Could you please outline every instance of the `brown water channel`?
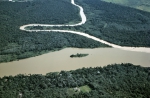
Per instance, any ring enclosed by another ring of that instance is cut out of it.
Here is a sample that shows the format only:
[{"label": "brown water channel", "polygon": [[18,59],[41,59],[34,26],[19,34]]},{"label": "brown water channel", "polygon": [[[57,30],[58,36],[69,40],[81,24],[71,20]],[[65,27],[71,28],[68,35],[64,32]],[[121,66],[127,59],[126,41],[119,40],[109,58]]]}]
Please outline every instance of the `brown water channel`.
[{"label": "brown water channel", "polygon": [[[71,48],[67,48],[59,51],[53,52],[52,52],[35,57],[30,58],[17,61],[10,62],[6,63],[0,63],[0,77],[11,75],[24,74],[45,74],[49,72],[57,72],[63,70],[73,70],[84,67],[89,67],[104,66],[109,64],[120,63],[131,63],[136,65],[140,65],[146,67],[150,67],[150,53],[138,52],[137,52],[122,50],[115,48],[104,48],[86,49]],[[76,54],[77,53],[87,53],[90,54],[86,57],[78,58],[70,58],[71,53],[72,54]]]}]

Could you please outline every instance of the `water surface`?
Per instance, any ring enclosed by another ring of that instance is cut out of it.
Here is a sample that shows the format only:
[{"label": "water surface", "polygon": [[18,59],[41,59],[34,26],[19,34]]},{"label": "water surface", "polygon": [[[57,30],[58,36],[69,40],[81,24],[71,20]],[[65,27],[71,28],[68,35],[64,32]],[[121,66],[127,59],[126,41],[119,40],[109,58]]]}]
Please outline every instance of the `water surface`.
[{"label": "water surface", "polygon": [[[71,48],[67,48],[59,51],[53,52],[52,52],[35,57],[30,58],[17,61],[10,62],[6,63],[1,63],[0,66],[0,77],[11,75],[24,74],[45,74],[49,72],[57,72],[63,70],[73,70],[84,67],[90,67],[105,66],[109,64],[120,63],[131,63],[136,65],[140,65],[146,67],[150,66],[150,53],[138,52],[137,52],[122,50],[115,48],[104,48],[86,49]],[[77,53],[88,53],[89,55],[85,57],[79,58],[70,58],[71,53],[72,54],[76,54]]]}]

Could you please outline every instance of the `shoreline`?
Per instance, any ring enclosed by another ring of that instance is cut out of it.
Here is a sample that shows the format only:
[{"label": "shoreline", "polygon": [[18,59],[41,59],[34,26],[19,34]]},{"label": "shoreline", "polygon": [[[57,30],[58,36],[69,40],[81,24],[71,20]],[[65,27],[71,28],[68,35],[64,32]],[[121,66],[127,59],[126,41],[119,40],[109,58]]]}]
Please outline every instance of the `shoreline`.
[{"label": "shoreline", "polygon": [[[73,70],[85,67],[87,68],[90,67],[95,67],[100,66],[102,67],[111,64],[131,63],[135,65],[140,65],[143,67],[149,67],[150,61],[150,55],[146,53],[138,52],[126,51],[115,48],[98,48],[90,49],[72,48],[66,48],[59,51],[51,52],[38,56],[20,60],[19,61],[15,61],[4,63],[0,63],[0,77],[7,76],[11,75],[14,76],[18,74],[43,74],[43,75],[49,72],[58,72],[62,70]],[[71,53],[72,54],[76,54],[77,53],[89,54],[88,56],[81,58],[70,58]]]}]

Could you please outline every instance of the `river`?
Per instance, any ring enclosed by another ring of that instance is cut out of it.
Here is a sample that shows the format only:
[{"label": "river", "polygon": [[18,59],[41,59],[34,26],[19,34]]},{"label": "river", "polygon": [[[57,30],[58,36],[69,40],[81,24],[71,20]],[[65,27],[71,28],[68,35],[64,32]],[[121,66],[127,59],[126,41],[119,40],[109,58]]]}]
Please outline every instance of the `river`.
[{"label": "river", "polygon": [[[91,67],[104,66],[109,64],[120,63],[131,63],[136,65],[140,65],[146,67],[150,66],[150,48],[140,47],[127,47],[116,45],[95,37],[87,34],[83,32],[72,31],[68,30],[26,30],[25,27],[30,26],[48,26],[52,27],[54,26],[58,27],[63,26],[76,26],[84,24],[86,21],[86,17],[85,15],[82,7],[74,3],[74,0],[71,0],[71,3],[75,6],[79,7],[80,10],[81,22],[76,24],[70,25],[61,25],[41,24],[30,24],[22,26],[19,28],[22,30],[30,32],[49,31],[49,32],[53,31],[54,32],[63,32],[72,33],[87,37],[89,38],[111,46],[115,48],[105,48],[87,49],[67,48],[56,52],[52,52],[35,57],[30,58],[17,61],[10,62],[6,63],[1,63],[0,66],[0,77],[11,75],[24,74],[45,74],[49,72],[57,72],[63,70],[73,70],[84,67]],[[80,58],[70,58],[71,53],[72,54],[76,54],[77,53],[87,53],[90,54],[86,57]]]},{"label": "river", "polygon": [[[131,63],[136,65],[140,65],[146,67],[150,67],[150,53],[139,52],[129,51],[119,49],[115,48],[104,48],[86,49],[70,48],[66,48],[60,51],[52,52],[38,56],[29,58],[27,59],[5,63],[1,63],[0,66],[0,77],[12,75],[13,76],[19,74],[45,74],[49,72],[58,72],[62,70],[73,70],[84,67],[90,67],[105,66],[109,64],[120,63]],[[71,53],[72,54],[76,54],[77,53],[87,53],[90,54],[86,57],[78,58],[70,58]]]},{"label": "river", "polygon": [[116,48],[124,50],[132,51],[145,52],[150,53],[150,48],[148,47],[132,47],[120,46],[106,41],[99,38],[97,38],[94,36],[92,36],[83,32],[79,32],[70,30],[26,30],[26,27],[30,26],[35,27],[33,26],[38,26],[53,27],[63,27],[68,26],[66,27],[73,26],[79,26],[83,24],[85,24],[86,20],[87,22],[86,15],[85,16],[84,11],[82,7],[76,4],[75,4],[74,0],[71,0],[71,4],[78,7],[80,9],[80,13],[79,13],[81,17],[81,22],[74,24],[70,24],[66,25],[62,24],[55,24],[57,25],[53,24],[29,24],[21,26],[20,25],[20,30],[22,30],[35,33],[36,32],[44,31],[51,32],[58,32],[63,33],[61,32],[70,33],[76,34],[92,39],[101,43],[103,43],[113,47]]}]

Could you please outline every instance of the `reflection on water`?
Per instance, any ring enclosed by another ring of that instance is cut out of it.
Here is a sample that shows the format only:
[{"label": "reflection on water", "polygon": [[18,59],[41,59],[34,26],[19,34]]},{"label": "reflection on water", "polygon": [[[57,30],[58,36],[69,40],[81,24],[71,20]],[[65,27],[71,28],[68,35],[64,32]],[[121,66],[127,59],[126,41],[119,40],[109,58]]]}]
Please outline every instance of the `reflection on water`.
[{"label": "reflection on water", "polygon": [[[54,72],[64,70],[74,70],[78,68],[87,67],[105,66],[105,65],[117,63],[131,63],[137,65],[141,65],[146,67],[149,66],[150,68],[150,53],[134,52],[130,51],[126,51],[114,48],[105,48],[87,49],[68,48],[62,50],[45,54],[40,56],[30,58],[18,61],[15,61],[7,63],[1,63],[0,66],[0,77],[3,77],[4,75],[8,76],[8,75],[27,74],[45,74],[49,72]],[[72,54],[76,54],[77,53],[87,53],[90,54],[86,57],[80,58],[70,58],[71,53]]]}]

